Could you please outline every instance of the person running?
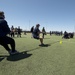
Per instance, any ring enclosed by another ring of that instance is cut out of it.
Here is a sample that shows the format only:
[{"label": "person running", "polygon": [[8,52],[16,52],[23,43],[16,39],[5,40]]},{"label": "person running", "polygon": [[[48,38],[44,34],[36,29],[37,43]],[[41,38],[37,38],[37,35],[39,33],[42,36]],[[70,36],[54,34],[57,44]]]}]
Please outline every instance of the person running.
[{"label": "person running", "polygon": [[36,24],[36,26],[33,32],[33,38],[35,39],[39,39],[41,44],[38,46],[44,46],[43,42],[43,38],[41,37],[40,36],[40,32],[39,28],[40,24]]},{"label": "person running", "polygon": [[[13,38],[12,40],[12,38],[7,36],[7,34],[10,34],[10,29],[6,20],[5,21],[5,16],[3,11],[0,11],[0,45],[1,45],[7,50],[10,55],[13,54],[19,53],[17,52],[19,51],[15,50],[15,42]],[[11,50],[8,45],[9,43],[11,47]]]}]

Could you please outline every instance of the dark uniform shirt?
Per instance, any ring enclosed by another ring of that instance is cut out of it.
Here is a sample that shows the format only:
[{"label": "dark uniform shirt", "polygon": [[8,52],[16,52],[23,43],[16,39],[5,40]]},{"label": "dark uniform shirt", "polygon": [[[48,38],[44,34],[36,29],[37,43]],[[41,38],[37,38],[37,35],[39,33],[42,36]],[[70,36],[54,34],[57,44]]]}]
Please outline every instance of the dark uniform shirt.
[{"label": "dark uniform shirt", "polygon": [[33,35],[39,36],[40,30],[37,28],[35,28],[33,32]]},{"label": "dark uniform shirt", "polygon": [[8,34],[10,33],[10,28],[8,26],[7,21],[0,17],[0,37],[4,37]]}]

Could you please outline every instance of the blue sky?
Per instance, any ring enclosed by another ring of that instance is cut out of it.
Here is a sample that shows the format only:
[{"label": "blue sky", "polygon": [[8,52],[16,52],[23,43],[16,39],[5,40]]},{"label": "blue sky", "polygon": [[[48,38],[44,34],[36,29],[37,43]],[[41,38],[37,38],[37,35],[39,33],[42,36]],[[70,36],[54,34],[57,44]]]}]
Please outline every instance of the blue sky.
[{"label": "blue sky", "polygon": [[6,19],[8,22],[10,28],[13,24],[15,28],[16,27],[20,26],[23,30],[31,30],[29,29],[33,26],[37,26],[36,25],[38,22],[41,26],[40,27],[40,31],[44,26],[47,32],[48,31],[65,31],[65,30],[69,32],[74,32],[75,30],[75,0],[0,0],[0,10],[5,12]]}]

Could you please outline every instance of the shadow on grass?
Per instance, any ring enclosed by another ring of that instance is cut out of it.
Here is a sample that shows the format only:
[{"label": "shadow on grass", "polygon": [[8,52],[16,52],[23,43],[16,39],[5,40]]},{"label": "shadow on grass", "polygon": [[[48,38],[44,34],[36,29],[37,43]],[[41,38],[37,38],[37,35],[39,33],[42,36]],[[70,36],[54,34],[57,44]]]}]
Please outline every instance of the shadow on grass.
[{"label": "shadow on grass", "polygon": [[4,58],[5,57],[0,57],[0,63]]},{"label": "shadow on grass", "polygon": [[42,45],[38,45],[41,47],[47,47],[52,45],[49,44],[43,44],[45,45],[40,46]]},{"label": "shadow on grass", "polygon": [[38,49],[42,47],[46,47],[51,46],[51,45],[56,43],[60,41],[56,41],[51,43],[50,43],[43,45],[45,46],[40,46],[36,48],[29,50],[25,51],[28,52],[33,51]]},{"label": "shadow on grass", "polygon": [[25,51],[28,52],[38,50],[43,47],[47,47],[52,45],[49,44],[45,44],[44,46],[40,46],[30,50]]},{"label": "shadow on grass", "polygon": [[33,51],[38,49],[42,47],[47,47],[52,45],[49,44],[45,44],[44,46],[40,46],[36,48],[29,50],[25,51],[28,52]]},{"label": "shadow on grass", "polygon": [[56,41],[48,44],[51,45],[56,43],[60,41]]},{"label": "shadow on grass", "polygon": [[16,54],[8,56],[7,55],[7,60],[10,61],[16,61],[24,59],[29,57],[33,54],[27,54],[26,50],[25,52],[24,50],[23,52]]},{"label": "shadow on grass", "polygon": [[42,47],[36,47],[36,48],[29,50],[25,51],[28,52],[33,51],[38,49]]},{"label": "shadow on grass", "polygon": [[5,58],[7,58],[8,61],[16,61],[24,59],[29,57],[33,54],[28,54],[27,51],[24,51],[17,54],[11,55],[10,56],[8,55],[0,55],[0,62]]},{"label": "shadow on grass", "polygon": [[9,55],[0,55],[0,62],[5,58],[7,57],[7,60],[10,61],[16,61],[30,57],[32,54],[30,54],[26,53],[32,51],[37,50],[42,47],[46,47],[51,46],[51,45],[56,43],[60,41],[57,41],[52,43],[46,44],[44,46],[40,46],[36,48],[29,50],[21,52],[18,54],[7,56]]}]

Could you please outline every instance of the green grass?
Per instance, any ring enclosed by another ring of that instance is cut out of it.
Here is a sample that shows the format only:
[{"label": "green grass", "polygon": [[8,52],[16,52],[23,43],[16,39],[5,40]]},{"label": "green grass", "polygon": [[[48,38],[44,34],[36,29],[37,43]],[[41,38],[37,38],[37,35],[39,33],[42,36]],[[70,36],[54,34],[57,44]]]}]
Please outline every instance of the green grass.
[{"label": "green grass", "polygon": [[[46,47],[41,47],[37,46],[41,43],[39,41],[32,38],[31,39],[31,34],[26,34],[28,35],[22,35],[22,38],[14,38],[14,39],[16,43],[16,49],[20,52],[21,52],[20,54],[12,56],[9,56],[8,52],[1,46],[0,47],[0,75],[75,75],[75,38],[73,39],[62,39],[61,36],[50,36],[49,34],[45,36],[44,43],[46,44],[50,44],[50,46]],[[59,41],[62,41],[62,44],[59,43]]]}]

